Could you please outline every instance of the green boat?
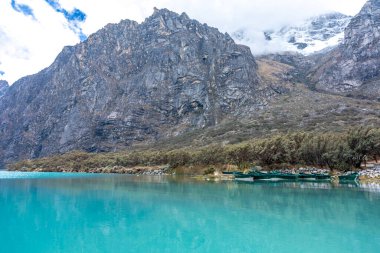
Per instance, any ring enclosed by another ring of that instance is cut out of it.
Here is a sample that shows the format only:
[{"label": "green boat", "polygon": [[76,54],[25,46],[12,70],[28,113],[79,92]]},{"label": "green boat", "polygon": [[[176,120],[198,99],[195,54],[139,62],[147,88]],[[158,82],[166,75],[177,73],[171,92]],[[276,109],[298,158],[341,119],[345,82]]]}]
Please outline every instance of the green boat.
[{"label": "green boat", "polygon": [[248,174],[251,175],[255,180],[274,179],[282,179],[293,180],[297,180],[298,176],[299,175],[286,173],[273,172],[269,173],[256,172],[252,172]]},{"label": "green boat", "polygon": [[302,180],[308,180],[312,179],[317,180],[327,180],[331,179],[331,176],[330,175],[322,174],[310,174],[300,173],[299,175],[299,179]]},{"label": "green boat", "polygon": [[254,180],[271,179],[272,177],[271,173],[254,172],[253,172],[249,173],[249,175],[253,177]]},{"label": "green boat", "polygon": [[232,174],[236,177],[234,178],[251,178],[253,177],[249,174],[245,174],[240,172],[236,172]]},{"label": "green boat", "polygon": [[310,174],[300,173],[298,176],[299,179],[316,179],[316,175],[314,174]]},{"label": "green boat", "polygon": [[236,172],[223,171],[222,174],[227,175],[234,175]]},{"label": "green boat", "polygon": [[353,181],[357,180],[357,179],[359,175],[358,173],[353,173],[346,175],[338,176],[340,182],[341,181]]},{"label": "green boat", "polygon": [[327,180],[331,179],[331,176],[330,175],[320,174],[315,174],[315,178],[318,180]]},{"label": "green boat", "polygon": [[285,173],[277,172],[277,171],[265,173],[258,171],[252,171],[250,172],[251,173],[245,174],[241,172],[230,172],[224,171],[223,174],[230,175],[234,175],[236,179],[237,178],[252,178],[255,180],[267,180],[274,179],[295,180],[303,180],[307,179],[322,180],[327,180],[331,178],[330,175],[320,174],[303,174],[305,173],[297,174]]},{"label": "green boat", "polygon": [[271,176],[274,178],[277,178],[291,180],[296,180],[298,179],[298,175],[297,174],[283,173],[275,173]]}]

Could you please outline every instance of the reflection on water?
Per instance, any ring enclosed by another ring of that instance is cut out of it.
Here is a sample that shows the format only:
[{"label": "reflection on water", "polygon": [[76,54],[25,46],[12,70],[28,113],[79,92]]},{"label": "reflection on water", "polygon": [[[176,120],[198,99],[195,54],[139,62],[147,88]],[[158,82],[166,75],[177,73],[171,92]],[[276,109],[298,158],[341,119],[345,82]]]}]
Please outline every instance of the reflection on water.
[{"label": "reflection on water", "polygon": [[9,179],[0,179],[0,228],[0,243],[6,252],[214,252],[338,252],[377,252],[380,245],[380,192],[369,185],[335,185],[325,182],[217,182],[202,182],[182,177],[159,177],[111,175],[67,175],[63,178],[54,174],[39,177],[34,174],[25,178]]},{"label": "reflection on water", "polygon": [[380,183],[359,183],[358,186],[359,187],[362,189],[373,192],[378,192],[379,194],[380,190]]}]

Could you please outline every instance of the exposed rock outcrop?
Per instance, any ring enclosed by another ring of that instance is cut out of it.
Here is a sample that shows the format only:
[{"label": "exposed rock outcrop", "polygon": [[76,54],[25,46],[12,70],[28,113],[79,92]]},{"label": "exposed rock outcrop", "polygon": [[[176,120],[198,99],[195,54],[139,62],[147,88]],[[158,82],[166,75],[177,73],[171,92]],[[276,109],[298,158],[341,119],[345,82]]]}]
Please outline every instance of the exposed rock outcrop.
[{"label": "exposed rock outcrop", "polygon": [[364,6],[358,15],[353,18],[345,31],[345,35],[344,42],[338,47],[330,52],[326,53],[320,60],[320,64],[313,70],[310,76],[317,89],[341,94],[374,99],[380,99],[380,1],[376,0],[370,0]]},{"label": "exposed rock outcrop", "polygon": [[244,117],[264,105],[273,92],[260,87],[260,82],[257,72],[257,65],[248,47],[235,44],[228,34],[222,34],[216,29],[191,19],[185,14],[179,15],[165,9],[159,10],[155,9],[155,13],[140,24],[133,21],[125,20],[118,24],[110,24],[83,42],[73,47],[65,47],[51,66],[34,75],[23,78],[13,84],[0,103],[0,160],[9,161],[45,156],[79,149],[92,152],[111,151],[124,148],[135,143],[149,141],[177,135],[187,131],[215,125],[227,118]]},{"label": "exposed rock outcrop", "polygon": [[261,61],[262,59],[280,63],[287,65],[291,67],[281,78],[282,83],[291,82],[296,82],[301,83],[308,84],[306,77],[310,69],[314,67],[316,63],[314,57],[305,56],[299,53],[295,52],[284,52],[282,53],[270,54],[258,57],[256,58]]},{"label": "exposed rock outcrop", "polygon": [[9,89],[9,85],[7,81],[1,80],[0,81],[0,100],[3,97],[8,90]]}]

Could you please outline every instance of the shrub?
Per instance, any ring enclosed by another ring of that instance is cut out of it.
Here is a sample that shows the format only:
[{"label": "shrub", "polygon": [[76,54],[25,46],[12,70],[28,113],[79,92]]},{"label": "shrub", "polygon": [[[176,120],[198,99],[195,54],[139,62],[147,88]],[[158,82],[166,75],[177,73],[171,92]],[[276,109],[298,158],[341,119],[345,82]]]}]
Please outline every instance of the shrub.
[{"label": "shrub", "polygon": [[78,151],[74,151],[67,154],[33,160],[22,161],[8,166],[10,170],[20,170],[24,168],[43,168],[49,170],[57,170],[61,168],[71,168],[77,170],[81,170],[111,166],[122,166],[127,167],[138,166],[169,165],[173,168],[184,166],[205,166],[225,164],[233,164],[242,169],[248,168],[253,163],[272,168],[286,167],[298,164],[326,167],[338,170],[348,170],[354,167],[359,169],[366,157],[377,159],[380,155],[380,128],[356,127],[344,133],[319,133],[315,132],[303,133],[304,132],[278,135],[249,141],[244,143],[224,146],[217,144],[199,148],[184,148],[173,150],[155,150],[94,154]]},{"label": "shrub", "polygon": [[209,175],[214,173],[215,171],[216,170],[212,167],[208,168],[208,169],[204,171],[204,175]]}]

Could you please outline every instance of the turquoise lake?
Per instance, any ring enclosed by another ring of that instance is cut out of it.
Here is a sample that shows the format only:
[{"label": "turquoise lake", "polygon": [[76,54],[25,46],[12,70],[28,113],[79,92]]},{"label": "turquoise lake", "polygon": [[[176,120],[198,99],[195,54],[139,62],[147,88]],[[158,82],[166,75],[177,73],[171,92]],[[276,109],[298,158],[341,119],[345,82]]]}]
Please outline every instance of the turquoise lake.
[{"label": "turquoise lake", "polygon": [[65,252],[69,253],[122,252],[232,252],[330,253],[352,252],[357,253],[380,253],[380,192],[374,188],[362,188],[355,185],[333,185],[329,183],[291,182],[250,183],[244,182],[203,182],[175,177],[146,177],[141,176],[41,173],[17,173],[0,171],[0,253],[48,253]]}]

